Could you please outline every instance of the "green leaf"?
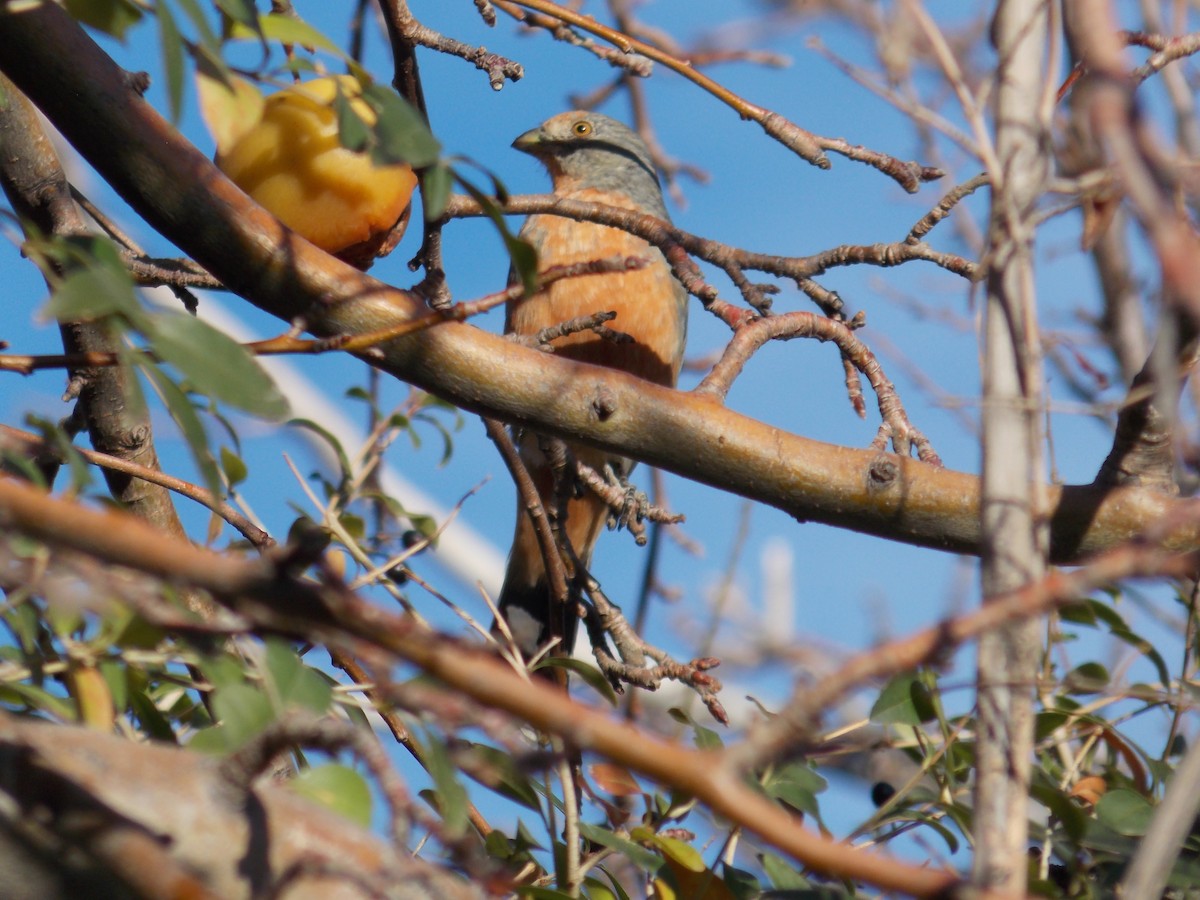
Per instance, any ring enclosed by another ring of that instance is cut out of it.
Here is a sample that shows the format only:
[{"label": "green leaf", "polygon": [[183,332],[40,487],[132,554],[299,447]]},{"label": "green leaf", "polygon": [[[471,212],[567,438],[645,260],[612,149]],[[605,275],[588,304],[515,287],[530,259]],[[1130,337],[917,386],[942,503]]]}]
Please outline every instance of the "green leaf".
[{"label": "green leaf", "polygon": [[144,360],[141,365],[142,370],[154,385],[166,406],[169,413],[180,429],[198,468],[205,486],[215,499],[222,496],[223,489],[215,459],[208,444],[207,434],[201,421],[190,401],[178,386],[156,365]]},{"label": "green leaf", "polygon": [[114,646],[124,649],[136,649],[149,650],[154,648],[164,640],[165,634],[162,630],[151,624],[142,616],[131,612],[113,631],[111,642]]},{"label": "green leaf", "polygon": [[353,470],[348,456],[340,441],[329,431],[321,425],[311,420],[303,418],[293,418],[287,422],[288,425],[303,428],[311,431],[325,440],[336,456],[340,472],[340,480],[343,485],[351,478]]},{"label": "green leaf", "polygon": [[724,863],[722,867],[722,879],[737,900],[754,900],[762,895],[762,887],[757,877],[749,872]]},{"label": "green leaf", "polygon": [[213,698],[213,709],[219,723],[220,737],[226,751],[236,750],[262,731],[276,719],[269,700],[259,689],[246,684],[234,684],[216,691]]},{"label": "green leaf", "polygon": [[953,854],[957,852],[959,845],[959,840],[956,834],[937,818],[919,810],[907,810],[905,816],[913,821],[919,822],[942,837],[946,844],[949,853]]},{"label": "green leaf", "polygon": [[724,748],[723,740],[717,732],[699,724],[688,713],[681,709],[673,707],[668,710],[668,714],[679,723],[691,725],[693,732],[693,739],[697,748],[703,750],[720,750]]},{"label": "green leaf", "polygon": [[81,22],[111,35],[119,40],[123,40],[127,30],[141,19],[142,13],[130,0],[65,0],[66,9],[75,18]]},{"label": "green leaf", "polygon": [[356,152],[363,152],[368,146],[371,139],[371,132],[369,127],[354,109],[353,105],[342,91],[341,85],[337,83],[332,105],[335,113],[338,128],[339,142],[344,148]]},{"label": "green leaf", "polygon": [[1171,681],[1170,671],[1161,655],[1151,642],[1132,631],[1127,623],[1108,601],[1091,598],[1084,598],[1060,608],[1059,615],[1063,620],[1094,627],[1102,622],[1111,635],[1138,650],[1155,666],[1160,682],[1168,685]]},{"label": "green leaf", "polygon": [[71,477],[71,489],[76,494],[82,494],[91,484],[91,468],[66,433],[57,423],[29,414],[25,420],[28,426],[38,432],[42,438],[67,464]]},{"label": "green leaf", "polygon": [[253,0],[215,0],[217,7],[223,12],[234,22],[239,23],[257,33],[261,33],[261,29],[257,11]]},{"label": "green leaf", "polygon": [[295,792],[366,828],[371,825],[371,790],[365,779],[355,770],[339,764],[327,764],[301,771],[289,784]]},{"label": "green leaf", "polygon": [[3,620],[19,641],[22,653],[27,655],[35,652],[43,628],[36,606],[28,600],[28,594],[21,602],[17,602],[13,591],[9,591],[7,606],[3,613]]},{"label": "green leaf", "polygon": [[48,491],[50,486],[46,482],[45,474],[29,456],[15,447],[0,446],[0,466],[33,485]]},{"label": "green leaf", "polygon": [[767,794],[774,799],[782,801],[797,810],[820,820],[819,806],[816,795],[826,789],[828,783],[804,762],[798,761],[788,765],[768,778],[763,787]]},{"label": "green leaf", "polygon": [[440,144],[430,131],[421,114],[410,104],[389,87],[377,83],[364,87],[363,98],[377,114],[378,118],[375,126],[376,143],[372,149],[372,157],[377,164],[407,163],[418,168],[429,166],[437,161],[441,149]]},{"label": "green leaf", "polygon": [[110,659],[101,661],[98,668],[107,686],[115,710],[120,713],[127,708],[129,695],[125,664],[119,661]]},{"label": "green leaf", "polygon": [[894,678],[887,684],[874,704],[870,713],[870,720],[877,724],[891,724],[916,725],[936,719],[936,711],[928,688],[915,673],[904,673]]},{"label": "green leaf", "polygon": [[297,653],[285,640],[270,637],[267,641],[264,657],[265,675],[269,677],[273,695],[280,705],[281,712],[291,707],[297,707],[318,715],[326,713],[332,701],[332,690],[330,684],[317,672],[304,664]]},{"label": "green leaf", "polygon": [[338,518],[338,522],[351,538],[355,540],[362,540],[366,535],[367,528],[365,520],[360,516],[353,513],[346,512],[341,514]]},{"label": "green leaf", "polygon": [[699,850],[692,845],[680,839],[657,834],[648,837],[648,841],[658,847],[665,856],[669,857],[685,869],[697,873],[706,871],[707,867]]},{"label": "green leaf", "polygon": [[792,890],[804,890],[811,887],[810,883],[788,862],[782,858],[769,853],[764,853],[759,856],[765,874],[776,889],[787,891]]},{"label": "green leaf", "polygon": [[1111,634],[1115,637],[1138,650],[1154,665],[1159,678],[1163,685],[1169,685],[1173,682],[1169,669],[1165,661],[1155,646],[1148,640],[1135,633],[1125,626],[1111,628]]},{"label": "green leaf", "polygon": [[514,236],[505,229],[501,234],[512,263],[512,268],[522,283],[527,295],[534,293],[537,287],[537,273],[538,259],[536,251],[532,245],[526,241]]},{"label": "green leaf", "polygon": [[565,657],[546,657],[534,667],[535,671],[547,668],[553,668],[565,670],[579,676],[581,680],[615,706],[617,702],[617,697],[611,685],[600,671],[594,666],[583,660]]},{"label": "green leaf", "polygon": [[7,682],[0,685],[0,703],[19,704],[47,714],[65,722],[72,722],[76,720],[76,711],[73,703],[69,700],[54,695],[41,688],[20,682]]},{"label": "green leaf", "polygon": [[248,469],[244,461],[233,451],[223,445],[220,449],[220,457],[221,467],[230,486],[234,486],[246,480],[248,473]]},{"label": "green leaf", "polygon": [[454,181],[454,174],[452,170],[446,163],[440,161],[424,171],[421,177],[421,187],[425,221],[435,221],[441,216],[445,209]]},{"label": "green leaf", "polygon": [[128,695],[129,699],[128,707],[130,712],[134,717],[142,730],[154,740],[172,743],[179,743],[170,722],[149,696],[143,690],[131,689]]},{"label": "green leaf", "polygon": [[1108,671],[1103,665],[1097,662],[1085,662],[1075,668],[1063,678],[1063,687],[1069,694],[1090,694],[1102,692],[1108,686],[1110,678]]},{"label": "green leaf", "polygon": [[184,13],[196,29],[200,43],[210,51],[215,57],[220,58],[220,43],[207,18],[204,11],[196,0],[176,0]]},{"label": "green leaf", "polygon": [[1038,713],[1035,718],[1035,741],[1040,742],[1046,739],[1058,729],[1066,725],[1071,719],[1066,712],[1055,709],[1047,709]]},{"label": "green leaf", "polygon": [[595,866],[605,877],[608,881],[609,886],[619,900],[630,900],[629,895],[621,884],[619,879],[612,874],[608,869],[601,865]]},{"label": "green leaf", "polygon": [[656,873],[664,864],[659,855],[641,845],[615,834],[607,829],[580,821],[578,828],[581,834],[586,840],[614,851],[620,854],[640,869],[648,873]]},{"label": "green leaf", "polygon": [[464,833],[468,823],[467,810],[468,797],[464,788],[458,778],[457,773],[444,744],[436,735],[427,734],[427,739],[424,743],[423,761],[434,782],[437,806],[442,818],[447,837],[455,837]]},{"label": "green leaf", "polygon": [[[414,418],[432,426],[438,431],[443,441],[443,453],[438,465],[446,465],[450,460],[453,453],[453,437],[449,428],[438,418],[427,413],[422,412],[417,414]],[[461,421],[456,421],[455,428],[461,426]],[[415,430],[409,433],[415,435]]]},{"label": "green leaf", "polygon": [[618,896],[608,885],[593,877],[588,877],[584,879],[585,895],[590,900],[618,900]]},{"label": "green leaf", "polygon": [[98,256],[92,263],[71,272],[59,283],[43,310],[44,316],[64,322],[92,321],[114,315],[137,316],[140,312],[131,278],[121,264],[114,266]]},{"label": "green leaf", "polygon": [[1154,808],[1146,798],[1135,791],[1124,789],[1116,789],[1108,792],[1097,802],[1095,812],[1098,820],[1119,834],[1132,837],[1138,837],[1144,835],[1153,816]]},{"label": "green leaf", "polygon": [[466,767],[465,772],[469,777],[488,788],[536,812],[540,812],[541,808],[537,792],[529,779],[520,769],[511,755],[496,748],[481,744],[469,744],[466,753],[470,756],[478,758],[482,765]]},{"label": "green leaf", "polygon": [[251,353],[233,339],[199,319],[182,312],[163,311],[155,314],[150,321],[146,336],[155,352],[165,361],[175,366],[198,391],[265,419],[278,421],[288,413],[287,401]]},{"label": "green leaf", "polygon": [[1088,814],[1062,790],[1057,785],[1046,783],[1035,783],[1030,788],[1030,795],[1032,799],[1046,807],[1054,817],[1069,839],[1076,842],[1082,839],[1087,829]]},{"label": "green leaf", "polygon": [[181,116],[183,101],[184,79],[183,39],[168,3],[159,0],[157,10],[162,57],[167,89],[169,109],[171,121],[177,124]]},{"label": "green leaf", "polygon": [[254,30],[236,22],[230,36],[236,39],[247,39],[260,40],[262,36],[282,44],[299,45],[321,49],[346,59],[344,53],[337,45],[318,30],[297,16],[274,13],[259,16],[259,30]]},{"label": "green leaf", "polygon": [[242,663],[231,655],[223,654],[208,658],[204,662],[202,668],[203,673],[207,680],[219,691],[231,686],[244,684],[245,674]]}]

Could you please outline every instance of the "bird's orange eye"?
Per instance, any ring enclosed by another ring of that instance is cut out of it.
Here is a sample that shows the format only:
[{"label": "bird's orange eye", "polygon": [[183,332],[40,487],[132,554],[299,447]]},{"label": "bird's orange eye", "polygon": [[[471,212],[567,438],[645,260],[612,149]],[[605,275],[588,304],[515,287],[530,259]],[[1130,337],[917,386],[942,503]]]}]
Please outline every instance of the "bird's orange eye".
[{"label": "bird's orange eye", "polygon": [[593,127],[591,123],[586,120],[579,120],[572,125],[572,130],[575,135],[580,137],[584,137],[592,133]]}]

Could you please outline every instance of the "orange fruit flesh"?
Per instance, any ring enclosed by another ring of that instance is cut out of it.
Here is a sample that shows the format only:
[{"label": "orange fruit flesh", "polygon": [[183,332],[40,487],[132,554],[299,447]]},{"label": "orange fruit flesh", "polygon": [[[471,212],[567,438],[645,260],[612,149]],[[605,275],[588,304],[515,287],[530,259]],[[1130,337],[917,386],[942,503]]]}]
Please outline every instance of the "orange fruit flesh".
[{"label": "orange fruit flesh", "polygon": [[[250,196],[295,231],[328,252],[336,253],[374,238],[394,227],[408,207],[418,179],[407,164],[376,166],[367,155],[340,146],[335,113],[330,105],[335,91],[333,79],[320,79],[280,92],[266,99],[261,120],[249,129],[225,152],[218,152],[217,165]],[[356,99],[357,82],[348,76],[340,77],[341,87],[359,115],[370,124],[375,114],[361,99]]]}]

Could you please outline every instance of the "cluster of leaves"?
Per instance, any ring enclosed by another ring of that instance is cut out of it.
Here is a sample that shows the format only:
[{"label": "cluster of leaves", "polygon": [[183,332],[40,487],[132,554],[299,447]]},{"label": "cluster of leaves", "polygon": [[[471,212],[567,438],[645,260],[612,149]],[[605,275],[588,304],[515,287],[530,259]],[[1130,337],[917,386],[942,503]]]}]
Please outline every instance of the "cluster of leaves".
[{"label": "cluster of leaves", "polygon": [[[39,262],[53,292],[43,311],[46,318],[64,322],[91,322],[105,328],[119,348],[122,365],[142,373],[184,435],[206,487],[214,497],[222,496],[222,480],[197,405],[215,410],[217,401],[269,420],[279,420],[288,412],[286,400],[252,355],[237,342],[193,315],[170,309],[147,310],[140,299],[118,249],[107,237],[51,238],[27,244],[27,252]],[[129,378],[126,404],[139,409],[145,404],[136,380]],[[130,340],[137,337],[140,348],[134,349]],[[236,439],[236,432],[226,424],[230,435]],[[163,367],[169,363],[175,374]]]},{"label": "cluster of leaves", "polygon": [[[0,705],[6,710],[146,738],[220,755],[237,750],[286,716],[300,711],[317,717],[338,712],[364,729],[370,728],[364,710],[351,698],[334,692],[335,681],[324,671],[306,664],[293,645],[283,640],[220,642],[202,640],[182,641],[155,627],[113,598],[90,595],[74,606],[62,596],[41,597],[38,582],[9,591],[1,614],[6,638],[0,641]],[[296,791],[366,826],[371,823],[371,792],[366,780],[353,768],[333,762],[310,766],[298,749],[293,762],[298,774],[288,782]],[[163,596],[158,602],[182,606],[179,596]],[[35,560],[41,551],[29,546],[26,553]]]},{"label": "cluster of leaves", "polygon": [[[1051,620],[1049,648],[1044,659],[1035,730],[1037,752],[1030,789],[1031,834],[1038,844],[1031,849],[1030,891],[1042,896],[1098,897],[1112,891],[1120,881],[1186,744],[1179,725],[1194,699],[1195,690],[1186,677],[1174,677],[1162,655],[1149,640],[1134,632],[1119,610],[1120,593],[1104,599],[1084,598],[1062,608]],[[902,785],[876,784],[877,813],[854,832],[889,841],[920,828],[939,837],[950,855],[971,842],[974,828],[970,789],[975,760],[976,722],[973,714],[946,715],[947,677],[925,669],[895,677],[884,687],[871,709],[871,723],[885,728],[890,746],[903,750],[913,764],[911,777]],[[1157,682],[1123,685],[1114,680],[1105,665],[1093,660],[1064,666],[1068,646],[1083,641],[1091,648],[1123,648],[1125,664],[1142,658],[1157,677]],[[1200,873],[1200,830],[1195,830],[1175,863],[1168,883],[1177,888],[1194,886]],[[1156,755],[1143,747],[1135,735],[1158,733],[1164,715],[1167,723],[1165,744]],[[1185,671],[1195,664],[1197,647],[1186,648]],[[1187,612],[1186,598],[1177,598]]]}]

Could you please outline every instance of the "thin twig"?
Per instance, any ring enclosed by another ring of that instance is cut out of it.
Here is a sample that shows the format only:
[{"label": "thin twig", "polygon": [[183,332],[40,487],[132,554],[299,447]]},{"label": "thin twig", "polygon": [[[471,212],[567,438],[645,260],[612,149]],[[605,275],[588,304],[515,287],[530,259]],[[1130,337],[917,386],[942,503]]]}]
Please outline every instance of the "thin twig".
[{"label": "thin twig", "polygon": [[818,168],[829,169],[831,164],[822,150],[831,150],[874,167],[895,180],[908,192],[913,193],[919,189],[921,183],[943,177],[941,170],[899,160],[892,156],[838,139],[821,137],[802,128],[776,113],[745,100],[695,68],[690,61],[684,61],[654,46],[599,23],[590,17],[546,0],[504,0],[495,5],[511,13],[512,5],[534,10],[599,37],[612,44],[627,57],[635,52],[661,64],[696,84],[735,110],[741,118],[756,121],[769,135]]}]

